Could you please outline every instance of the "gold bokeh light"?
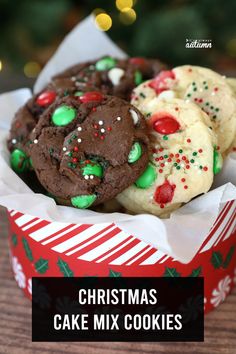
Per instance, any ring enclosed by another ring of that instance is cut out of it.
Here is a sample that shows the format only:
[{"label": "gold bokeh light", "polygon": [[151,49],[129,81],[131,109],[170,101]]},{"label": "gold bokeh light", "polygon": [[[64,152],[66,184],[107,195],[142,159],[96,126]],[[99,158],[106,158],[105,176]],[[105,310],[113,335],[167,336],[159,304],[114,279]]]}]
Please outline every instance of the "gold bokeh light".
[{"label": "gold bokeh light", "polygon": [[25,76],[30,77],[28,78],[33,78],[37,77],[39,73],[41,70],[41,66],[36,62],[32,62],[34,61],[30,62],[29,62],[25,64],[24,68],[24,72]]},{"label": "gold bokeh light", "polygon": [[135,10],[131,8],[124,8],[120,13],[119,17],[121,22],[126,25],[130,25],[134,23],[137,17]]},{"label": "gold bokeh light", "polygon": [[126,8],[132,8],[133,6],[133,0],[116,0],[116,5],[117,9],[121,11],[125,9]]},{"label": "gold bokeh light", "polygon": [[95,21],[97,28],[103,31],[108,31],[112,26],[112,20],[110,16],[108,14],[104,13],[100,13],[96,16]]}]

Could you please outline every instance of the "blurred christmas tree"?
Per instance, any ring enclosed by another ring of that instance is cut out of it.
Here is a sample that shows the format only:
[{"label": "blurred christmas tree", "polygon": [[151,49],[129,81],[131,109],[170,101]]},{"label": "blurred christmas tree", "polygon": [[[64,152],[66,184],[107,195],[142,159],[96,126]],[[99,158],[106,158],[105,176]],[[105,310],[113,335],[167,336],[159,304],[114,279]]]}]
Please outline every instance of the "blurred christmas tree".
[{"label": "blurred christmas tree", "polygon": [[[0,18],[1,28],[0,61],[19,72],[24,69],[26,74],[31,72],[36,74],[47,61],[62,39],[80,20],[93,11],[98,8],[108,13],[112,20],[112,25],[108,33],[111,37],[131,55],[142,55],[152,57],[157,57],[171,65],[178,65],[184,63],[190,63],[202,65],[212,65],[219,69],[225,70],[225,68],[236,69],[236,29],[235,22],[236,4],[235,0],[188,0],[96,0],[22,0],[18,2],[10,0],[0,0]],[[211,39],[214,47],[210,50],[185,49],[186,38],[203,39]],[[99,13],[99,9],[94,12]]]}]

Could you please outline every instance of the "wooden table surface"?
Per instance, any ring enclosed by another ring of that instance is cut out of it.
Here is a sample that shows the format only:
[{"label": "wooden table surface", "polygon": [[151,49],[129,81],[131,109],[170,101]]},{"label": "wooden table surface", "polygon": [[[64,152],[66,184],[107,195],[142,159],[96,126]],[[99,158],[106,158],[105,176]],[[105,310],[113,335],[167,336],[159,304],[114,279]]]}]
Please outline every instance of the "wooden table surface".
[{"label": "wooden table surface", "polygon": [[207,316],[205,322],[205,343],[31,343],[31,303],[23,295],[22,291],[18,288],[12,275],[9,263],[7,239],[7,221],[4,210],[0,210],[0,354],[32,354],[36,353],[49,354],[62,354],[66,353],[70,354],[74,353],[79,354],[111,354],[134,353],[159,354],[164,353],[168,354],[177,353],[182,354],[186,353],[191,354],[203,353],[208,354],[222,353],[227,354],[236,354],[236,288],[233,293],[221,307]]}]

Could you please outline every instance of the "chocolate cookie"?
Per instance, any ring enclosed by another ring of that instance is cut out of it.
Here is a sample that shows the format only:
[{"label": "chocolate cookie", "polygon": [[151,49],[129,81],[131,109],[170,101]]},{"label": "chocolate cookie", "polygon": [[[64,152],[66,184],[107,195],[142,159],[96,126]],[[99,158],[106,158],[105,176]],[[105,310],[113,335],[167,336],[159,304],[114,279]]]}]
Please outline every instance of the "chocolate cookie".
[{"label": "chocolate cookie", "polygon": [[35,127],[38,122],[40,115],[57,99],[72,93],[76,96],[77,92],[76,88],[67,89],[63,91],[62,89],[57,90],[49,85],[43,91],[29,99],[25,105],[19,109],[15,115],[14,119],[12,123],[9,137],[8,142],[8,148],[11,153],[11,164],[14,170],[18,173],[22,173],[28,170],[30,166],[30,161],[26,153],[27,146],[30,142],[29,136],[32,131]]},{"label": "chocolate cookie", "polygon": [[75,87],[79,90],[83,91],[94,90],[98,90],[105,94],[116,96],[130,101],[131,93],[133,89],[144,81],[154,77],[156,75],[164,68],[164,65],[157,60],[146,59],[142,58],[133,58],[122,60],[116,59],[109,56],[97,60],[76,65],[57,75],[52,80],[51,85],[58,89],[73,88]]},{"label": "chocolate cookie", "polygon": [[39,180],[46,190],[56,197],[57,201],[62,204],[69,205],[79,208],[87,208],[101,203],[112,198],[136,181],[145,169],[148,162],[148,140],[145,120],[140,112],[126,101],[116,97],[106,96],[98,92],[88,92],[79,97],[68,96],[58,100],[43,113],[30,137],[32,142],[28,147],[28,152],[31,157],[33,166]]}]

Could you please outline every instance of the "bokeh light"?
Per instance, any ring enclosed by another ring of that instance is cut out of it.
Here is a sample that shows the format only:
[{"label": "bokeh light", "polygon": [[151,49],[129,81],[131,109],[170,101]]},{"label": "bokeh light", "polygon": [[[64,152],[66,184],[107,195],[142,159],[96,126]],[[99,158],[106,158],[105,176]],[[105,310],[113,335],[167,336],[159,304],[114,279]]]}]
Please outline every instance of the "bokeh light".
[{"label": "bokeh light", "polygon": [[103,31],[107,31],[111,28],[112,24],[112,20],[110,16],[108,14],[104,13],[101,13],[96,16],[95,21],[97,28]]},{"label": "bokeh light", "polygon": [[120,13],[119,17],[121,22],[125,25],[130,25],[134,23],[137,17],[135,10],[131,8],[124,8]]},{"label": "bokeh light", "polygon": [[116,7],[119,8],[117,9],[121,11],[125,9],[126,8],[132,8],[133,6],[133,0],[116,0]]},{"label": "bokeh light", "polygon": [[28,78],[33,78],[37,77],[39,73],[41,70],[41,66],[36,62],[32,62],[34,61],[30,62],[29,62],[25,64],[24,68],[24,72],[25,76],[30,77]]},{"label": "bokeh light", "polygon": [[1,72],[3,68],[3,64],[1,60],[0,61],[0,70]]}]

